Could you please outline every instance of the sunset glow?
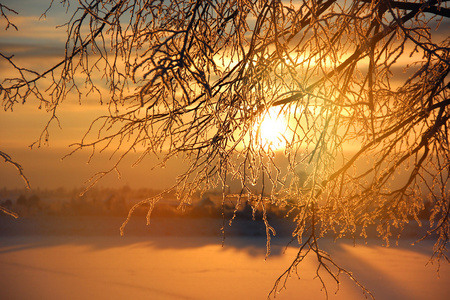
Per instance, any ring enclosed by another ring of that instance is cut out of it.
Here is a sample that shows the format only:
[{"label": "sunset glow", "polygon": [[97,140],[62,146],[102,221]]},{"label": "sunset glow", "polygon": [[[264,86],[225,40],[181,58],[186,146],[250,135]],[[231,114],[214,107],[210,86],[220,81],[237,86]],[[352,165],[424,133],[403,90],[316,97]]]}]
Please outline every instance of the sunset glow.
[{"label": "sunset glow", "polygon": [[288,123],[282,111],[278,108],[275,107],[270,109],[263,117],[261,122],[255,125],[256,126],[257,136],[259,142],[264,149],[278,150],[283,148],[286,143],[285,134],[287,130]]},{"label": "sunset glow", "polygon": [[450,242],[450,49],[450,1],[251,1],[136,1],[4,0],[0,2],[0,248],[1,299],[89,300],[106,299],[220,300],[237,299],[319,299],[448,300],[450,293],[450,262],[447,249]]}]

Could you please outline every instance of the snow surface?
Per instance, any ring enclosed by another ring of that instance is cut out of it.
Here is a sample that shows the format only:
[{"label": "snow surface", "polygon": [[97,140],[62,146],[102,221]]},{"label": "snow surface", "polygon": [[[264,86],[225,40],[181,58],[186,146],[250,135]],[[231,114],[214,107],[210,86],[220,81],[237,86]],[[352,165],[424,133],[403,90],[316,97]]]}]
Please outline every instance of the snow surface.
[{"label": "snow surface", "polygon": [[[59,219],[43,229],[17,231],[4,229],[11,225],[3,223],[0,232],[0,299],[112,299],[266,299],[276,279],[291,263],[297,252],[294,246],[285,247],[290,238],[284,236],[272,238],[272,254],[265,260],[265,237],[258,235],[229,235],[223,247],[221,234],[185,235],[128,234],[121,238],[116,231],[100,230],[104,224],[117,223],[99,219],[94,223],[74,218],[71,227]],[[378,240],[369,240],[367,245],[357,244],[355,248],[350,240],[334,242],[330,239],[323,239],[321,244],[340,264],[353,272],[354,276],[372,292],[376,299],[437,299],[450,299],[450,265],[442,260],[439,279],[436,265],[427,265],[433,242],[427,241],[415,246],[410,246],[414,239],[401,240],[398,246],[382,247]],[[275,299],[326,299],[319,280],[314,278],[317,265],[312,256],[300,265],[299,274],[302,279],[292,276],[287,282],[287,288],[277,294]],[[335,295],[336,285],[328,280],[329,299],[366,299],[359,288],[343,275],[339,291]],[[81,231],[67,232],[68,228],[85,228]],[[87,224],[96,224],[97,228],[86,228]],[[171,220],[171,224],[177,224],[177,220]]]}]

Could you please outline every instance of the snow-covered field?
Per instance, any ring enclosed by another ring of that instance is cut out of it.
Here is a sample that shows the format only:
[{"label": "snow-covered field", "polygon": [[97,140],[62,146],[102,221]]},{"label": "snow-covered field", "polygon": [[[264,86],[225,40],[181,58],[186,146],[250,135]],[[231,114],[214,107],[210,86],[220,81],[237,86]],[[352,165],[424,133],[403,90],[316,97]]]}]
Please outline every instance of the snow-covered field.
[{"label": "snow-covered field", "polygon": [[[180,234],[130,234],[120,237],[115,230],[98,230],[102,225],[117,222],[100,219],[94,222],[76,218],[70,221],[79,231],[67,232],[69,224],[60,221],[52,221],[44,231],[41,224],[27,225],[26,230],[11,229],[11,221],[1,222],[0,239],[0,299],[203,299],[265,299],[277,277],[289,266],[296,254],[296,247],[284,248],[289,240],[287,236],[273,237],[272,254],[265,260],[265,237],[257,235],[249,236],[236,234],[228,236],[223,247],[221,234],[186,235]],[[344,267],[348,268],[369,289],[377,299],[450,299],[450,265],[442,261],[439,279],[436,271],[437,265],[426,265],[430,254],[432,242],[428,241],[411,247],[412,239],[400,241],[400,245],[387,248],[379,246],[379,241],[369,240],[367,245],[358,244],[355,248],[350,241],[334,242],[327,239],[322,241],[322,246]],[[287,289],[276,295],[276,299],[326,299],[319,280],[314,278],[317,265],[311,256],[299,269],[300,281],[295,275],[288,280]],[[335,296],[336,287],[332,282],[328,282],[329,299],[365,299],[359,288],[343,275],[339,291]],[[187,226],[184,222],[178,226]]]}]

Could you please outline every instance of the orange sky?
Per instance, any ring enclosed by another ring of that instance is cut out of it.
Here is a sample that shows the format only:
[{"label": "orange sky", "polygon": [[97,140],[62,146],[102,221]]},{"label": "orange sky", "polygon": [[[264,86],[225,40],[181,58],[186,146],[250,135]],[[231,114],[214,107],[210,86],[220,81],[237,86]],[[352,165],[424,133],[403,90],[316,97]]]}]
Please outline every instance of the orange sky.
[{"label": "orange sky", "polygon": [[[69,99],[60,108],[58,113],[61,123],[61,129],[55,124],[51,127],[49,145],[31,149],[28,147],[38,139],[50,116],[44,109],[39,110],[37,100],[29,99],[25,105],[16,104],[13,112],[0,110],[0,150],[8,154],[23,166],[25,174],[30,181],[32,188],[81,187],[96,172],[104,170],[112,165],[107,156],[97,155],[89,165],[86,164],[90,153],[85,151],[61,161],[62,157],[72,151],[69,145],[78,142],[93,119],[108,108],[98,104],[98,99],[86,99],[82,106],[77,103],[77,99]],[[10,20],[18,27],[18,31],[11,27],[5,32],[6,23],[3,19],[0,23],[0,52],[6,55],[14,54],[17,63],[23,62],[28,68],[36,68],[49,67],[59,56],[63,55],[65,32],[64,28],[56,29],[56,26],[65,23],[64,11],[60,9],[54,9],[49,12],[46,19],[38,19],[45,10],[50,1],[44,0],[8,0],[1,3],[16,11],[20,15],[8,14]],[[134,157],[125,162],[120,170],[122,175],[120,180],[116,173],[111,174],[101,181],[100,186],[122,186],[160,188],[167,187],[175,182],[175,172],[178,167],[177,163],[169,164],[165,170],[156,172],[149,169],[158,161],[146,161],[140,166],[131,168]],[[0,163],[0,188],[25,188],[24,183],[12,165]],[[0,76],[2,80],[10,75],[5,60],[0,60]],[[60,5],[55,1],[55,8]]]},{"label": "orange sky", "polygon": [[[59,108],[59,116],[61,123],[61,128],[56,127],[56,122],[51,128],[49,145],[31,149],[28,147],[38,139],[50,116],[45,110],[39,110],[37,101],[31,99],[24,105],[19,104],[14,107],[14,112],[0,110],[0,149],[10,155],[12,159],[22,164],[33,188],[79,187],[84,185],[86,180],[97,171],[105,170],[111,163],[106,155],[97,155],[89,165],[86,164],[90,152],[87,150],[61,161],[62,157],[71,151],[70,144],[78,142],[93,119],[103,113],[107,108],[98,104],[98,99],[84,99],[82,107],[78,104],[76,99],[69,99]],[[6,23],[3,19],[0,23],[0,52],[6,55],[16,54],[17,63],[21,61],[31,68],[40,68],[50,66],[63,52],[65,37],[65,28],[56,29],[56,26],[65,23],[65,13],[61,8],[52,10],[47,14],[47,18],[39,20],[39,16],[44,12],[50,0],[5,0],[3,4],[17,11],[20,15],[9,14],[10,19],[19,29],[10,28],[5,32]],[[121,165],[122,178],[118,179],[117,174],[112,174],[100,182],[100,186],[116,186],[129,185],[133,187],[163,188],[173,184],[181,162],[172,161],[164,170],[153,171],[149,170],[158,161],[145,161],[135,168],[129,167],[137,157],[133,157]],[[24,188],[25,184],[11,165],[0,163],[0,188]],[[4,60],[0,60],[0,79],[8,77],[6,65]],[[59,7],[59,3],[55,1],[54,6]]]}]

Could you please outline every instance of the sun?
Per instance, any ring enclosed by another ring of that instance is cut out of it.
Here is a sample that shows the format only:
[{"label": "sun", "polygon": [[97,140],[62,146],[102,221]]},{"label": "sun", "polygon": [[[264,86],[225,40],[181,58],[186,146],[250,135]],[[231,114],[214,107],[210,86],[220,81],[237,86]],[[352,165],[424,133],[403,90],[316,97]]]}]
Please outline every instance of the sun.
[{"label": "sun", "polygon": [[278,150],[283,149],[286,143],[285,136],[288,126],[287,120],[284,115],[278,107],[272,107],[262,116],[262,120],[256,125],[257,139],[262,148],[266,150],[270,149],[273,150]]}]

